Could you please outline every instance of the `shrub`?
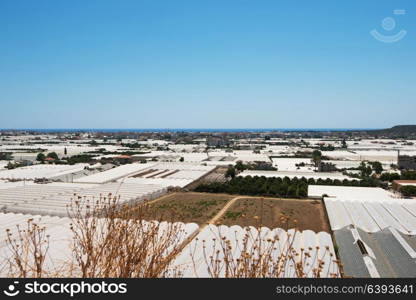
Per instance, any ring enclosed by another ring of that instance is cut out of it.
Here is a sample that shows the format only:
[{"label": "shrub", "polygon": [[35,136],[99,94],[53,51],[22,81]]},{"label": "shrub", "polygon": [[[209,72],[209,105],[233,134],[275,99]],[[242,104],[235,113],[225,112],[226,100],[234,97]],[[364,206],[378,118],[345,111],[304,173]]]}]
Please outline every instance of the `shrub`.
[{"label": "shrub", "polygon": [[407,197],[411,197],[416,196],[416,186],[408,185],[404,186],[403,185],[400,189],[400,191],[403,195],[403,196]]},{"label": "shrub", "polygon": [[11,256],[7,258],[10,277],[71,277],[94,278],[106,278],[110,277],[123,278],[145,277],[150,278],[156,277],[175,276],[174,270],[168,267],[172,260],[182,249],[182,240],[183,232],[179,223],[170,223],[154,221],[144,221],[141,217],[148,206],[143,205],[134,210],[134,216],[130,207],[118,205],[118,198],[110,195],[96,200],[89,200],[76,196],[68,210],[72,223],[70,228],[73,236],[71,248],[72,260],[62,263],[53,262],[54,269],[44,269],[44,259],[48,256],[49,242],[48,238],[45,234],[45,228],[41,228],[30,219],[26,230],[19,230],[16,237],[9,233],[7,243]]}]

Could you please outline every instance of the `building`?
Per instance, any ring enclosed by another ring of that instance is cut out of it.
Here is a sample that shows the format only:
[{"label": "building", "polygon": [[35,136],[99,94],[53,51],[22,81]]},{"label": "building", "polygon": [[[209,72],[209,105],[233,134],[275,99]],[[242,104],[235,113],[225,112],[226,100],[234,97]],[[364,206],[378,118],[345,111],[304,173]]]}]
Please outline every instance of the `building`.
[{"label": "building", "polygon": [[398,157],[398,165],[399,169],[412,170],[416,170],[416,156],[402,155],[399,154]]},{"label": "building", "polygon": [[396,191],[400,192],[403,197],[416,197],[416,180],[395,180],[394,182],[393,180],[392,186]]},{"label": "building", "polygon": [[207,145],[210,147],[226,147],[230,145],[228,138],[224,137],[211,136],[207,138]]},{"label": "building", "polygon": [[127,164],[132,163],[136,161],[131,155],[121,155],[114,157],[114,160],[121,164]]}]

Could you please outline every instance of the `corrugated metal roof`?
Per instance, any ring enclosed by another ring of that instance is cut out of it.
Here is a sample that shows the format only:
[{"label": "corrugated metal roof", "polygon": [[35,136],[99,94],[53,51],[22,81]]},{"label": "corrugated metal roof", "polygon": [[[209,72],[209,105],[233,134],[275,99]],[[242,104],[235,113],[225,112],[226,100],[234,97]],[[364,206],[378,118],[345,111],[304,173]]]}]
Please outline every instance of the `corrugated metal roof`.
[{"label": "corrugated metal roof", "polygon": [[334,236],[335,242],[338,248],[338,254],[340,258],[343,268],[344,274],[349,277],[355,277],[364,278],[370,277],[370,273],[366,267],[363,257],[358,247],[354,242],[354,238],[350,230],[346,227],[341,229],[334,231]]},{"label": "corrugated metal roof", "polygon": [[389,230],[388,228],[372,234],[370,234],[360,230],[360,235],[366,243],[368,243],[375,253],[376,259],[373,260],[382,278],[383,277],[416,277],[416,261],[412,259],[403,247]]},{"label": "corrugated metal roof", "polygon": [[369,260],[376,270],[375,274],[377,274],[381,277],[416,277],[416,259],[411,257],[408,251],[416,251],[416,240],[412,237],[406,236],[397,232],[399,236],[395,236],[394,229],[389,228],[373,233],[369,233],[357,227],[358,237],[362,242],[367,253],[362,253],[357,241],[349,227],[345,227],[334,232],[335,241],[338,246],[338,252],[346,275],[354,277],[376,277],[370,275],[370,266],[366,265],[365,259]]}]

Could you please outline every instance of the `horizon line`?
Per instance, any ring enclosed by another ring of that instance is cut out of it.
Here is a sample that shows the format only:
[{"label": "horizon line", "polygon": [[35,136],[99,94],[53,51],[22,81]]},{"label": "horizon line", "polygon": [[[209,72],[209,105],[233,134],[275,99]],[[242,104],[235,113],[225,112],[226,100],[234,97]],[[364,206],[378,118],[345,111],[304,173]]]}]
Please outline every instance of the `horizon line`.
[{"label": "horizon line", "polygon": [[373,127],[374,128],[366,127],[345,127],[341,128],[335,127],[299,127],[263,128],[249,128],[251,127],[243,128],[207,128],[196,128],[188,127],[190,128],[172,127],[158,127],[153,128],[149,127],[150,128],[0,128],[0,131],[4,131],[8,130],[15,131],[28,131],[30,130],[35,131],[66,130],[72,130],[70,131],[78,130],[82,131],[83,130],[119,130],[159,130],[157,131],[164,130],[210,130],[208,131],[217,130],[222,130],[220,131],[229,130],[290,130],[337,130],[370,130],[387,129],[389,128]]}]

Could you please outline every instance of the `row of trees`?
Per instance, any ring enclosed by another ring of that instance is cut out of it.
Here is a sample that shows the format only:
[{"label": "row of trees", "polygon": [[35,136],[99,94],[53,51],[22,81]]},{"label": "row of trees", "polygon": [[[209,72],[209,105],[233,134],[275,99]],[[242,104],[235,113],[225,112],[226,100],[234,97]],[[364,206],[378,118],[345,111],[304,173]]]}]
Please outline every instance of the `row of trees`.
[{"label": "row of trees", "polygon": [[94,161],[91,155],[83,154],[79,154],[81,155],[76,155],[69,157],[64,160],[66,160],[68,164],[73,165],[79,163],[90,163]]},{"label": "row of trees", "polygon": [[241,172],[245,170],[261,170],[274,171],[278,169],[274,167],[269,163],[263,162],[245,163],[241,162],[243,161],[237,161],[235,166],[230,165],[227,170],[225,174],[226,178],[233,178],[238,174],[236,173]]},{"label": "row of trees", "polygon": [[0,152],[0,160],[12,160],[12,153],[6,152]]},{"label": "row of trees", "polygon": [[250,170],[276,170],[278,169],[274,167],[270,164],[272,163],[263,162],[260,162],[244,163],[241,161],[237,161],[235,167],[235,169],[239,171]]},{"label": "row of trees", "polygon": [[385,173],[381,174],[380,179],[381,180],[383,181],[387,181],[391,182],[395,180],[416,180],[416,171],[402,171],[401,174],[395,172],[389,173]]},{"label": "row of trees", "polygon": [[234,178],[228,182],[222,183],[216,182],[207,184],[203,184],[197,187],[196,191],[200,192],[221,193],[248,195],[255,195],[298,198],[302,198],[307,196],[307,183],[301,180],[291,180],[287,178],[282,179],[278,178],[255,177],[248,176],[244,177],[238,177]]},{"label": "row of trees", "polygon": [[345,180],[320,179],[316,180],[312,178],[308,179],[304,178],[292,178],[284,177],[284,178],[257,176],[248,176],[244,177],[236,177],[227,182],[223,183],[215,182],[207,184],[202,184],[195,189],[199,192],[219,193],[223,193],[249,195],[269,196],[287,198],[303,198],[307,197],[308,185],[325,185],[348,186],[354,186],[373,187],[383,185],[377,179],[371,178],[367,178],[364,180],[355,180],[351,181]]},{"label": "row of trees", "polygon": [[51,152],[46,155],[42,153],[38,153],[36,160],[43,163],[49,158],[53,160],[54,163],[59,164],[68,164],[73,165],[77,163],[90,163],[93,161],[91,155],[85,154],[76,155],[69,157],[65,157],[61,160],[60,161],[59,157],[56,152]]},{"label": "row of trees", "polygon": [[354,176],[354,173],[350,173],[347,171],[344,172],[344,174],[348,175],[353,177],[362,178],[370,177],[373,173],[379,175],[383,172],[383,168],[382,164],[378,161],[373,161],[367,162],[362,161],[357,169],[361,172],[357,174]]}]

